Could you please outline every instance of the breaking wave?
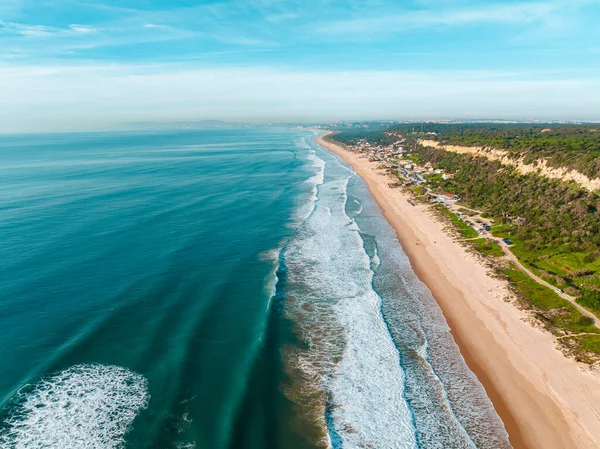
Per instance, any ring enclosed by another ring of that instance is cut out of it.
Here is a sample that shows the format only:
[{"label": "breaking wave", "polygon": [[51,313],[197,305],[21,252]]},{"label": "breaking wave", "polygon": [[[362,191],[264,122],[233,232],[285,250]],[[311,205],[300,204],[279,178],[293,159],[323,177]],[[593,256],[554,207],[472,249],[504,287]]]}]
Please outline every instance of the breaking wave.
[{"label": "breaking wave", "polygon": [[303,183],[310,188],[310,196],[307,201],[305,200],[296,207],[293,219],[294,227],[305,220],[310,216],[314,209],[317,196],[317,190],[319,185],[323,184],[324,180],[325,166],[325,161],[317,156],[314,150],[309,150],[306,157],[315,173]]},{"label": "breaking wave", "polygon": [[147,381],[143,376],[121,367],[92,364],[81,364],[42,379],[34,384],[23,387],[11,401],[4,421],[0,428],[0,448],[5,449],[45,449],[49,448],[72,449],[118,449],[123,447],[125,436],[139,411],[147,406],[149,399]]},{"label": "breaking wave", "polygon": [[358,225],[346,214],[348,175],[328,180],[318,186],[318,193],[313,211],[299,229],[297,236],[288,246],[285,257],[289,270],[287,294],[286,316],[294,322],[296,333],[306,346],[288,347],[284,353],[287,371],[291,379],[285,394],[299,407],[299,411],[306,419],[303,430],[313,436],[313,442],[321,447],[372,448],[414,448],[416,444],[411,414],[404,397],[404,374],[399,362],[399,355],[381,314],[381,297],[372,289],[373,272],[371,268],[372,261],[365,251]]},{"label": "breaking wave", "polygon": [[307,182],[314,184],[312,200],[306,205],[294,237],[282,251],[287,269],[285,315],[292,323],[300,344],[289,345],[282,350],[288,378],[283,391],[295,405],[299,431],[317,447],[324,449],[394,448],[465,449],[506,449],[510,447],[507,434],[482,386],[464,362],[440,310],[428,289],[416,278],[393,230],[387,223],[365,188],[350,169],[328,154],[316,151],[317,175]]}]

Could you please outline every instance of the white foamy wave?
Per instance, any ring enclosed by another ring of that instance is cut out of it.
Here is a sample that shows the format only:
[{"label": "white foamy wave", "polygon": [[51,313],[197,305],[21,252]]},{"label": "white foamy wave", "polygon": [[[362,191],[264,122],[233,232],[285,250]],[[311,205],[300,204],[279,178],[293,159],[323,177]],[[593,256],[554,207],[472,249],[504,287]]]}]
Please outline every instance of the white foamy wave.
[{"label": "white foamy wave", "polygon": [[324,160],[317,156],[315,152],[311,150],[309,153],[309,158],[312,162],[315,170],[315,175],[308,179],[307,182],[314,185],[313,190],[314,199],[316,199],[316,187],[323,184],[325,175],[325,166],[326,164]]},{"label": "white foamy wave", "polygon": [[309,149],[311,148],[308,142],[306,137],[304,137],[300,139],[298,143],[299,143],[299,147],[303,149]]},{"label": "white foamy wave", "polygon": [[355,199],[354,198],[354,203],[358,206],[358,210],[355,213],[355,217],[360,215],[363,211],[364,209],[361,203]]},{"label": "white foamy wave", "polygon": [[307,184],[311,186],[311,195],[309,199],[296,208],[294,221],[298,223],[307,219],[313,211],[315,203],[317,199],[317,192],[318,186],[323,184],[325,175],[325,161],[317,156],[315,152],[311,150],[308,153],[308,160],[310,160],[316,173],[305,181]]},{"label": "white foamy wave", "polygon": [[505,449],[511,447],[505,429],[480,383],[466,365],[451,335],[450,330],[438,306],[428,289],[416,277],[397,240],[395,232],[383,221],[383,217],[368,213],[360,222],[361,228],[366,233],[379,233],[377,252],[385,262],[383,268],[378,270],[374,285],[384,298],[383,310],[394,341],[401,350],[402,364],[405,370],[405,396],[410,404],[418,434],[419,447],[430,449],[460,448]]},{"label": "white foamy wave", "polygon": [[125,436],[139,411],[147,406],[149,398],[146,378],[123,367],[85,364],[75,366],[43,379],[36,384],[24,386],[12,401],[12,406],[2,427],[0,438],[0,447],[4,449],[117,449],[123,447]]},{"label": "white foamy wave", "polygon": [[381,300],[372,287],[371,259],[365,251],[358,227],[345,213],[347,178],[328,181],[319,187],[319,200],[314,211],[301,230],[297,239],[290,244],[286,257],[290,273],[290,295],[295,299],[291,305],[300,321],[296,323],[310,349],[296,359],[297,367],[324,390],[331,417],[331,433],[340,440],[344,448],[414,448],[416,443],[410,410],[404,398],[404,374],[399,362],[399,356],[381,314]]},{"label": "white foamy wave", "polygon": [[[409,404],[418,447],[432,449],[460,448],[505,449],[510,447],[507,434],[484,389],[467,367],[449,332],[447,323],[428,289],[417,279],[397,239],[396,233],[385,220],[361,179],[351,177],[352,182],[344,189],[357,198],[348,210],[348,230],[359,225],[367,254],[371,256],[373,276],[369,276],[377,293],[373,297],[367,288],[358,289],[354,299],[362,298],[381,305],[386,325],[384,330],[389,332],[401,362],[403,398]],[[361,327],[350,328],[347,323],[351,320],[366,323],[370,321],[363,307],[338,307],[338,301],[327,301],[337,313],[325,309],[329,316],[312,324],[312,328],[330,330],[323,344],[323,330],[311,338],[311,328],[304,332],[310,345],[328,353],[315,363],[305,365],[304,369],[326,373],[324,385],[333,395],[327,397],[330,412],[329,427],[336,431],[329,437],[336,447],[365,448],[394,448],[412,444],[407,431],[398,431],[397,440],[387,435],[393,417],[384,413],[393,401],[379,401],[371,398],[385,395],[386,390],[397,378],[384,373],[379,391],[364,386],[359,379],[361,371],[367,374],[369,383],[377,383],[382,370],[370,368],[391,357],[386,342],[380,338],[385,333],[378,330],[374,335],[362,333]],[[340,236],[331,234],[306,251],[307,270],[300,273],[303,280],[314,287],[308,300],[319,298],[318,292],[323,289],[332,299],[350,285],[363,285],[364,277],[357,272],[356,258],[351,256],[353,244],[350,239],[333,250],[328,249]],[[336,156],[322,158],[326,158],[328,177],[355,173]],[[320,188],[317,209],[307,222],[312,227],[316,218],[330,219],[319,210],[326,202],[328,182]],[[331,348],[331,334],[338,335],[338,328],[350,330],[343,337],[344,355],[340,358]],[[325,264],[330,268],[325,283],[321,283],[311,275]],[[369,427],[367,434],[371,432],[370,419],[386,421],[375,424],[379,430],[375,437],[366,439],[362,428]],[[301,318],[321,314],[322,307],[302,310]],[[339,376],[340,372],[355,373],[355,382],[348,382],[348,376]],[[361,349],[381,353],[379,357],[361,353]],[[338,275],[348,271],[355,272],[350,279]],[[319,233],[328,231],[314,227],[312,231]],[[370,241],[370,236],[377,236],[375,243]],[[371,321],[374,328],[382,324]],[[359,345],[361,339],[371,339]],[[364,408],[357,407],[359,403],[365,404]],[[349,294],[348,305],[353,304]],[[337,315],[338,319],[328,319]]]},{"label": "white foamy wave", "polygon": [[381,264],[381,260],[379,256],[379,250],[377,246],[375,244],[372,258],[373,272],[377,271],[377,270]]},{"label": "white foamy wave", "polygon": [[176,446],[177,449],[195,449],[196,447],[196,443],[177,443]]},{"label": "white foamy wave", "polygon": [[[259,255],[259,259],[265,261],[272,263],[272,268],[269,273],[265,279],[266,283],[265,287],[271,292],[271,300],[276,294],[277,285],[278,281],[277,272],[279,269],[279,256],[282,249],[281,247],[268,250],[264,252]],[[270,305],[270,300],[267,307],[267,309]]]}]

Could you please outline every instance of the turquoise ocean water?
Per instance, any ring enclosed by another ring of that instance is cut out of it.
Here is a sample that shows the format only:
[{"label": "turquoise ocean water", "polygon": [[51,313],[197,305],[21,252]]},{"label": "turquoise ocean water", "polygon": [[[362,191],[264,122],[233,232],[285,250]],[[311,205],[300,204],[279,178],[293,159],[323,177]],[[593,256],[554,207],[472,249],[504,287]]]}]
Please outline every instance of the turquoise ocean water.
[{"label": "turquoise ocean water", "polygon": [[0,448],[208,448],[213,449],[410,448],[509,448],[505,430],[480,384],[465,365],[433,298],[412,272],[408,260],[363,183],[340,159],[315,144],[313,131],[281,129],[234,129],[167,132],[67,134],[0,137],[0,424]]}]

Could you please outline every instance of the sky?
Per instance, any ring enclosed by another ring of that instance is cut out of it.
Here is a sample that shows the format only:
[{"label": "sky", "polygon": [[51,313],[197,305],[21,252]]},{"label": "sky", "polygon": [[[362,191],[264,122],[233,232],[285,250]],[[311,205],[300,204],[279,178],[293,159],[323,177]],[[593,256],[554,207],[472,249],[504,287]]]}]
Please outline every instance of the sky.
[{"label": "sky", "polygon": [[600,0],[515,1],[511,0],[125,0],[0,0],[0,132],[36,132],[109,129],[133,122],[167,122],[211,119],[250,122],[361,120],[428,120],[458,118],[494,118],[530,120],[600,120]]}]

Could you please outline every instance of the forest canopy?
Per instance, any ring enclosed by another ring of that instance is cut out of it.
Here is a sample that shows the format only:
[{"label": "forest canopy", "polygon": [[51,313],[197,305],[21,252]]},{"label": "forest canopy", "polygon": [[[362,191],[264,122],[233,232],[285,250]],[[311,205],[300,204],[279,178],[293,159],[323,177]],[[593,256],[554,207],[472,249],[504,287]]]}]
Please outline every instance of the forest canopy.
[{"label": "forest canopy", "polygon": [[600,125],[511,124],[424,124],[412,125],[394,126],[388,130],[406,134],[411,133],[426,135],[428,139],[436,140],[442,143],[463,146],[474,146],[489,147],[508,151],[510,156],[516,159],[523,158],[523,162],[528,164],[540,159],[546,159],[551,167],[566,167],[574,169],[591,178],[600,177]]}]

